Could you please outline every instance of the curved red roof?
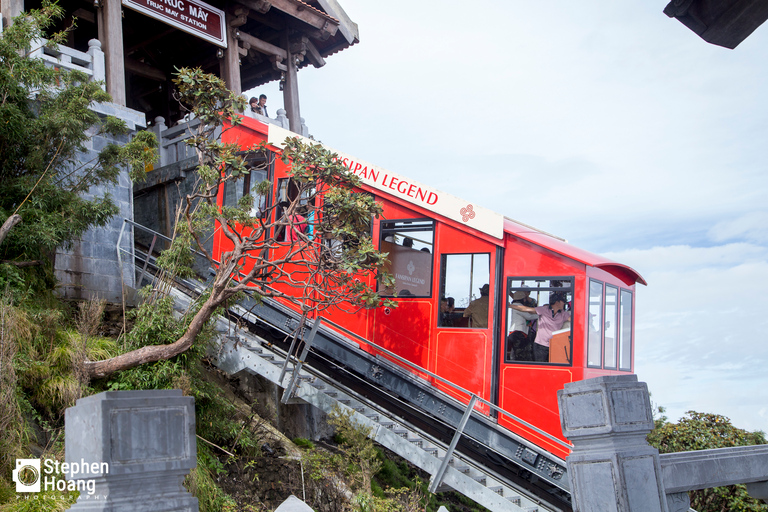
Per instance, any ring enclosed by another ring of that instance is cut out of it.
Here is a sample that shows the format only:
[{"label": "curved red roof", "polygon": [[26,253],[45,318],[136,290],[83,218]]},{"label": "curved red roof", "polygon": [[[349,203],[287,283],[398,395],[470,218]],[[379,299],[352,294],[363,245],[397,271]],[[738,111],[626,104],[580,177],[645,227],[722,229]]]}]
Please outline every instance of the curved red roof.
[{"label": "curved red roof", "polygon": [[626,265],[621,264],[571,245],[563,239],[505,217],[504,222],[504,232],[542,247],[586,265],[599,268],[613,275],[628,285],[639,283],[643,285],[647,285],[646,281],[637,271]]}]

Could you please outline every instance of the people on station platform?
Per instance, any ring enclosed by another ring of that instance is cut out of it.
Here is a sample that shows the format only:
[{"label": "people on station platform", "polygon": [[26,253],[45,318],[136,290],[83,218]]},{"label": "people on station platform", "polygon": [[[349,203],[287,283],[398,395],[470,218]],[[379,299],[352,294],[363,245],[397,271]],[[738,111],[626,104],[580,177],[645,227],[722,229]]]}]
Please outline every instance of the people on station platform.
[{"label": "people on station platform", "polygon": [[251,112],[268,117],[266,102],[268,97],[262,93],[258,98],[252,96],[249,100],[249,104]]},{"label": "people on station platform", "polygon": [[477,328],[488,328],[489,296],[489,284],[484,284],[480,289],[480,297],[471,302],[463,312],[463,317],[468,317],[470,320],[470,327]]},{"label": "people on station platform", "polygon": [[538,362],[549,362],[549,346],[554,332],[562,328],[565,323],[570,320],[570,311],[566,310],[567,296],[565,292],[555,292],[550,294],[548,305],[536,307],[535,308],[516,304],[509,305],[511,309],[527,313],[534,313],[538,315],[538,327],[533,346],[534,360]]},{"label": "people on station platform", "polygon": [[249,100],[249,104],[251,112],[259,114],[262,114],[261,109],[258,104],[259,100],[257,97],[251,97]]},{"label": "people on station platform", "polygon": [[258,101],[258,106],[261,110],[261,114],[265,116],[266,117],[268,117],[268,113],[266,103],[267,99],[267,95],[261,94]]}]

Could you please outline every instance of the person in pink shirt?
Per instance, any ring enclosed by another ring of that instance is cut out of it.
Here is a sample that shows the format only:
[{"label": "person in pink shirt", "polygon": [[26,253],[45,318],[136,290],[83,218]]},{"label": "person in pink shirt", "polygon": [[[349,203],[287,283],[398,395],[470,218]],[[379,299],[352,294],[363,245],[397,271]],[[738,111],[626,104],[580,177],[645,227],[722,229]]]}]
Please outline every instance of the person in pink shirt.
[{"label": "person in pink shirt", "polygon": [[[297,211],[290,218],[290,224],[286,225],[285,228],[284,241],[289,242],[298,241],[300,238],[299,233],[306,233],[307,229],[307,223],[306,218]],[[283,201],[280,205],[284,212],[289,207],[289,203]]]},{"label": "person in pink shirt", "polygon": [[534,360],[538,362],[549,362],[549,346],[554,332],[562,328],[566,321],[570,320],[570,311],[565,309],[567,302],[567,295],[563,292],[555,292],[550,294],[548,305],[536,307],[530,307],[517,304],[510,305],[510,308],[523,312],[530,313],[534,313],[538,315],[538,328],[534,342]]}]

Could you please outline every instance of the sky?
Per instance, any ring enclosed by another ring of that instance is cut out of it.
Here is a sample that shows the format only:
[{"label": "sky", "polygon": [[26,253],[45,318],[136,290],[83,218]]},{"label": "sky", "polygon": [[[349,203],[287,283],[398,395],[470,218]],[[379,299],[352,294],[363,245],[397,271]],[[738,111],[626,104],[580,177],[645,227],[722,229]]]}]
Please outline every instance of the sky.
[{"label": "sky", "polygon": [[[668,1],[587,2],[499,0],[468,3],[451,0],[389,1],[339,0],[350,18],[359,25],[361,43],[328,58],[323,69],[305,68],[298,73],[301,113],[314,137],[332,147],[567,239],[574,245],[633,267],[648,281],[648,287],[638,285],[636,309],[636,373],[674,422],[689,410],[722,414],[742,429],[768,431],[768,316],[762,291],[768,291],[768,98],[768,26],[760,27],[734,50],[713,46],[662,12]],[[250,91],[268,94],[271,114],[283,104],[275,83]]]}]

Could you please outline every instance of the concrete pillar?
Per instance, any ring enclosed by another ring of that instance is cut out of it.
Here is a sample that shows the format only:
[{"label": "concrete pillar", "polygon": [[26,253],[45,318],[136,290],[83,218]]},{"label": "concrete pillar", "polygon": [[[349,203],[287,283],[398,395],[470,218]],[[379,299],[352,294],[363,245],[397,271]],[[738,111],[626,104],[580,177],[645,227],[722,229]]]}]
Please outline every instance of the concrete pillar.
[{"label": "concrete pillar", "polygon": [[120,0],[103,0],[101,12],[99,19],[103,24],[99,29],[99,35],[104,49],[106,64],[106,81],[107,91],[112,97],[112,102],[122,106],[126,106],[126,94],[125,73],[122,26],[122,6]]},{"label": "concrete pillar", "polygon": [[658,450],[647,444],[645,437],[654,427],[650,400],[646,384],[637,381],[636,375],[603,376],[602,377],[566,384],[564,390],[557,391],[563,433],[574,445],[572,454],[566,458],[571,485],[573,509],[577,512],[668,512],[665,491],[662,481]]},{"label": "concrete pillar", "polygon": [[69,510],[76,511],[143,512],[198,512],[198,501],[181,486],[185,477],[196,464],[195,415],[193,398],[182,396],[181,390],[152,390],[105,392],[78,400],[76,405],[65,411],[65,440],[66,462],[92,465],[96,463],[99,471],[88,474],[70,472],[66,475],[68,480],[93,480],[94,493],[81,492],[79,499]]},{"label": "concrete pillar", "polygon": [[2,24],[4,28],[11,24],[13,18],[17,17],[24,9],[24,0],[0,0],[0,12],[2,16]]}]

